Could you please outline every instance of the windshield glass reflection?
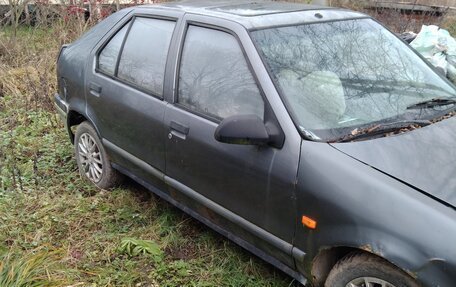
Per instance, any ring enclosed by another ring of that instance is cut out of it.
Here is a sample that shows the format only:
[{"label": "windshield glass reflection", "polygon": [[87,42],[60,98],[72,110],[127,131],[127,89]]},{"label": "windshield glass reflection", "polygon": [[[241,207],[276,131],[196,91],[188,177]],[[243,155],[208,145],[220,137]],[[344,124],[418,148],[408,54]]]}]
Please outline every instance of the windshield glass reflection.
[{"label": "windshield glass reflection", "polygon": [[371,19],[352,20],[264,29],[252,32],[253,38],[262,53],[284,99],[299,126],[325,140],[330,140],[341,136],[355,128],[381,122],[391,122],[403,119],[418,119],[431,116],[439,111],[406,110],[410,105],[430,99],[454,97],[455,93],[453,86],[438,75],[417,55],[395,36]]}]

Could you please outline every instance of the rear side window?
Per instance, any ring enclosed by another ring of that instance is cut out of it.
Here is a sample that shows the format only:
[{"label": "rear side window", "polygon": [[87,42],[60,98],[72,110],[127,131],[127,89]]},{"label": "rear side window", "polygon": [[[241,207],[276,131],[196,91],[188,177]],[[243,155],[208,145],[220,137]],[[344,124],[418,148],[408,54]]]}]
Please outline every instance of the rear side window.
[{"label": "rear side window", "polygon": [[126,39],[120,59],[117,77],[129,83],[151,92],[156,95],[162,96],[163,92],[163,85],[166,61],[173,31],[176,23],[172,21],[146,18],[136,18],[134,21]]},{"label": "rear side window", "polygon": [[125,25],[109,42],[103,49],[99,55],[98,64],[98,68],[103,72],[109,75],[113,76],[115,72],[115,68],[116,66],[117,60],[122,44],[124,38],[129,25]]},{"label": "rear side window", "polygon": [[194,26],[190,26],[187,33],[182,55],[179,79],[179,87],[178,102],[187,108],[220,119],[234,115],[247,114],[253,114],[263,118],[264,114],[264,103],[259,89],[251,73],[239,43],[233,35],[222,31]]}]

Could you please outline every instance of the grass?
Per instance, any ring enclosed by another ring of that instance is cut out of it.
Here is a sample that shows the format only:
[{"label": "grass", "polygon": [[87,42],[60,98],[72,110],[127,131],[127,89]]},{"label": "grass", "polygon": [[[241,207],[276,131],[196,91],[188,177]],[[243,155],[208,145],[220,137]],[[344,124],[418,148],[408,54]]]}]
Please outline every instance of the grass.
[{"label": "grass", "polygon": [[456,16],[454,13],[451,15],[447,16],[444,20],[442,24],[442,28],[443,28],[449,31],[449,32],[453,37],[456,36]]},{"label": "grass", "polygon": [[275,269],[156,197],[137,184],[128,181],[124,187],[109,191],[101,191],[81,180],[73,156],[73,150],[61,123],[53,109],[51,96],[55,90],[55,61],[59,45],[78,35],[67,35],[68,27],[61,23],[54,27],[46,29],[20,28],[15,46],[9,41],[10,31],[4,28],[0,31],[0,271],[0,286],[199,286],[290,286],[292,280]]}]

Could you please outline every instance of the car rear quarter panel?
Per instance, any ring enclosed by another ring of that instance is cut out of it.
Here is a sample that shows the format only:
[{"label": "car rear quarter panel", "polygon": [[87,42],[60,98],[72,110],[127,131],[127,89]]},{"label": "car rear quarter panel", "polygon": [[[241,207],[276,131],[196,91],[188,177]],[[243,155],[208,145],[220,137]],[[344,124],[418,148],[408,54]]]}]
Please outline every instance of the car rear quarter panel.
[{"label": "car rear quarter panel", "polygon": [[57,68],[58,76],[59,90],[61,94],[63,89],[62,85],[65,83],[67,93],[65,99],[69,106],[69,111],[76,111],[81,114],[85,115],[85,75],[87,67],[91,63],[90,59],[91,51],[104,35],[110,31],[114,25],[130,13],[133,9],[123,9],[118,12],[113,14],[92,28],[76,41],[66,47],[62,52],[58,60]]},{"label": "car rear quarter panel", "polygon": [[303,272],[310,269],[311,261],[321,250],[337,246],[352,247],[372,253],[385,258],[428,286],[452,286],[456,280],[454,239],[456,238],[456,214],[455,210],[436,201],[408,186],[342,153],[325,143],[303,141],[298,179],[298,214],[305,215],[317,220],[318,224],[315,230],[308,229],[301,225],[296,230],[296,245],[308,254],[307,263],[297,267]]}]

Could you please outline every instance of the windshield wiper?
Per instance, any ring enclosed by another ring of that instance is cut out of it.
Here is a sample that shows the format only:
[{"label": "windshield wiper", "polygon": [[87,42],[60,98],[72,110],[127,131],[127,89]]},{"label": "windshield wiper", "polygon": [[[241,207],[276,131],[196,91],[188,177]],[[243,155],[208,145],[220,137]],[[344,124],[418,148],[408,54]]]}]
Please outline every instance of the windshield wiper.
[{"label": "windshield wiper", "polygon": [[415,109],[430,108],[438,106],[452,105],[456,104],[456,99],[453,97],[449,98],[435,98],[417,103],[415,104],[413,104],[407,107],[407,109]]},{"label": "windshield wiper", "polygon": [[407,120],[403,121],[399,121],[387,123],[382,123],[364,128],[357,128],[351,131],[351,133],[335,141],[338,142],[347,142],[376,136],[381,135],[392,133],[396,134],[402,131],[414,130],[414,129],[430,125],[433,122],[426,120]]}]

